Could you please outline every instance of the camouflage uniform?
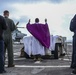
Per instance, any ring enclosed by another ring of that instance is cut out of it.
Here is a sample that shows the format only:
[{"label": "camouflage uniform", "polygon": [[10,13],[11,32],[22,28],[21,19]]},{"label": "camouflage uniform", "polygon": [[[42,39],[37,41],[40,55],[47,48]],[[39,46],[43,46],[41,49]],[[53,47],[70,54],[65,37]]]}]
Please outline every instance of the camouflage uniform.
[{"label": "camouflage uniform", "polygon": [[3,35],[5,47],[5,52],[6,54],[6,50],[7,48],[8,56],[8,66],[11,65],[13,65],[13,51],[12,38],[12,30],[13,32],[16,28],[14,23],[13,20],[9,19],[10,18],[5,18],[5,19],[7,26],[7,30],[4,31],[4,35]]}]

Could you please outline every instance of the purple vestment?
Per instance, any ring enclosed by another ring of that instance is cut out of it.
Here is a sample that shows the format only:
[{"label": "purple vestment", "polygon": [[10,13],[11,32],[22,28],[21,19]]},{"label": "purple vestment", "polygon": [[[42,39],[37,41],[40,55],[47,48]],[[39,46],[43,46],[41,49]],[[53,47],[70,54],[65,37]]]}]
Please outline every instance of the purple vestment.
[{"label": "purple vestment", "polygon": [[50,34],[47,22],[46,24],[39,24],[41,23],[37,24],[32,24],[28,23],[26,27],[29,32],[41,43],[44,47],[49,48],[50,46]]}]

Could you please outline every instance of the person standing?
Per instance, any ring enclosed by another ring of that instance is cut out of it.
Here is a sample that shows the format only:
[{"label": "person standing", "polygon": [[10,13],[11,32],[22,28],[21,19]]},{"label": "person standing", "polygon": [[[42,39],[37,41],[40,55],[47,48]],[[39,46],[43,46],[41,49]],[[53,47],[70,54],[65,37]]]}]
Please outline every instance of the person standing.
[{"label": "person standing", "polygon": [[1,16],[0,17],[0,74],[3,73],[5,73],[6,72],[4,68],[4,43],[2,35],[3,35],[3,30],[6,30],[7,26],[6,25],[5,19]]},{"label": "person standing", "polygon": [[73,48],[72,57],[71,68],[75,69],[71,72],[75,74],[76,74],[76,14],[71,21],[70,26],[70,31],[74,32],[73,39]]},{"label": "person standing", "polygon": [[33,39],[32,44],[32,55],[34,55],[34,60],[36,60],[35,64],[36,63],[40,63],[41,59],[42,58],[40,57],[45,55],[45,51],[44,48],[49,48],[50,46],[50,34],[47,22],[47,19],[45,19],[45,24],[39,23],[39,18],[37,18],[36,17],[35,22],[34,24],[30,24],[30,19],[26,27],[27,29],[33,36],[32,41]]},{"label": "person standing", "polygon": [[16,28],[16,27],[12,19],[9,18],[9,11],[7,10],[6,9],[3,13],[7,26],[7,30],[5,30],[3,35],[4,41],[4,50],[6,55],[6,50],[7,48],[8,56],[8,67],[14,67],[15,66],[13,60],[13,51],[12,38],[12,33]]}]

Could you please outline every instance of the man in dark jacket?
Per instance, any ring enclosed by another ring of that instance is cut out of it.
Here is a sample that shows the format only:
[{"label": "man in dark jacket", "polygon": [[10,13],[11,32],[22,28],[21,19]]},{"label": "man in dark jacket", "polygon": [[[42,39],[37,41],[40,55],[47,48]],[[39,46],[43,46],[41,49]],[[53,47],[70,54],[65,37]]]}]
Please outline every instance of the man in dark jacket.
[{"label": "man in dark jacket", "polygon": [[5,19],[1,16],[0,17],[0,74],[3,73],[5,73],[6,72],[4,68],[4,43],[2,35],[3,35],[3,30],[6,30],[7,26],[6,25]]},{"label": "man in dark jacket", "polygon": [[12,38],[12,33],[16,28],[16,27],[12,19],[9,18],[9,11],[7,10],[6,9],[3,13],[7,26],[7,30],[4,31],[4,35],[3,35],[5,47],[5,52],[6,54],[6,50],[7,48],[8,56],[8,67],[14,67],[13,56],[13,51]]},{"label": "man in dark jacket", "polygon": [[74,31],[73,42],[73,48],[72,57],[71,68],[74,68],[73,73],[75,73],[76,75],[76,14],[71,21],[70,25],[70,29],[73,33]]}]

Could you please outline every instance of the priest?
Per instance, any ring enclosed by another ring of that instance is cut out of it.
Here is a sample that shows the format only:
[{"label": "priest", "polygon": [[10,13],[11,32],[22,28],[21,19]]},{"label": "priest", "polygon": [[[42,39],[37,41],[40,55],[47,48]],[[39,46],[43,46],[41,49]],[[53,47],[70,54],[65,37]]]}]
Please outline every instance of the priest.
[{"label": "priest", "polygon": [[45,24],[39,23],[39,18],[37,18],[36,17],[35,22],[34,24],[30,24],[30,19],[26,27],[27,29],[33,36],[32,41],[33,39],[32,44],[32,55],[36,56],[35,57],[35,61],[36,60],[40,62],[42,54],[43,55],[45,55],[45,49],[43,48],[49,48],[50,46],[50,34],[47,22],[47,19],[45,19]]}]

